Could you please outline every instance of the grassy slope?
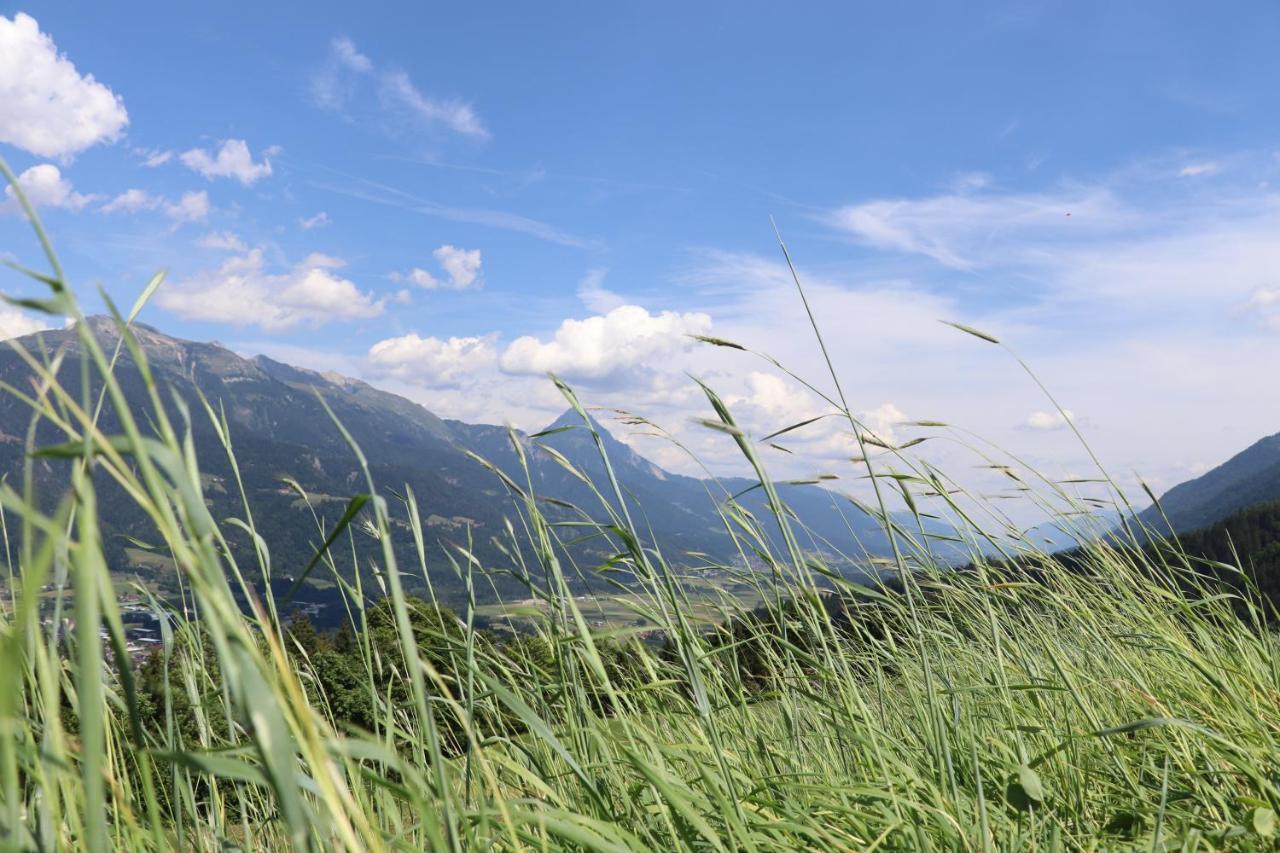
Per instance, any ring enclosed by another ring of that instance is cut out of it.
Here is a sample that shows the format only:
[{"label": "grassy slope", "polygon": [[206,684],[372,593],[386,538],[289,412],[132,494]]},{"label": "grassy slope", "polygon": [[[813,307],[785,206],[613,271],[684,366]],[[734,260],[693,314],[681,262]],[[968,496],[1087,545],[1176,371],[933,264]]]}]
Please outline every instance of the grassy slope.
[{"label": "grassy slope", "polygon": [[[207,512],[183,422],[169,420],[159,403],[121,419],[118,435],[102,435],[94,425],[94,402],[51,383],[29,405],[73,441],[57,452],[73,459],[67,490],[52,511],[16,484],[0,493],[7,525],[29,528],[9,566],[21,576],[0,616],[0,831],[7,846],[97,850],[196,847],[394,849],[966,849],[1262,846],[1274,830],[1280,705],[1276,640],[1225,600],[1184,596],[1176,558],[1152,566],[1148,551],[1092,546],[1077,573],[1053,572],[1051,560],[1028,545],[1019,560],[1050,569],[1038,585],[993,575],[979,559],[975,573],[944,574],[920,534],[894,529],[905,592],[883,602],[898,630],[850,635],[833,624],[824,607],[794,607],[785,633],[719,646],[694,627],[680,581],[632,524],[606,471],[598,497],[621,561],[644,582],[637,601],[668,636],[666,652],[638,649],[637,668],[612,675],[565,579],[575,571],[560,541],[583,530],[550,525],[517,481],[506,484],[524,502],[511,530],[533,556],[527,565],[474,564],[457,554],[459,576],[480,583],[486,570],[524,572],[550,615],[539,623],[546,654],[533,658],[481,643],[472,630],[450,631],[440,644],[411,630],[401,575],[421,570],[421,553],[396,553],[387,535],[394,518],[415,528],[422,516],[369,479],[361,486],[377,496],[361,515],[383,550],[352,576],[388,596],[393,653],[369,647],[362,678],[375,722],[371,731],[341,731],[269,609],[246,619],[231,594],[268,556],[238,564],[221,543],[229,527]],[[170,613],[163,706],[185,696],[200,715],[194,730],[144,726],[127,662],[107,667],[118,616],[97,526],[91,467],[117,480],[155,526],[156,539],[180,566],[194,622]],[[769,606],[815,596],[819,566],[802,554],[777,501],[758,519],[725,506],[725,527],[766,566],[757,594]],[[39,588],[64,576],[75,629],[37,623]],[[746,688],[732,660],[751,646],[771,672],[766,694]],[[946,485],[892,452],[869,469],[912,471],[899,487],[923,490]],[[111,357],[82,325],[82,349],[112,394]],[[51,310],[78,316],[52,256]],[[726,434],[754,458],[727,409],[708,391]],[[447,760],[440,745],[443,729],[462,731],[467,753]],[[336,577],[344,546],[340,538],[325,567]],[[433,662],[451,658],[450,678]]]}]

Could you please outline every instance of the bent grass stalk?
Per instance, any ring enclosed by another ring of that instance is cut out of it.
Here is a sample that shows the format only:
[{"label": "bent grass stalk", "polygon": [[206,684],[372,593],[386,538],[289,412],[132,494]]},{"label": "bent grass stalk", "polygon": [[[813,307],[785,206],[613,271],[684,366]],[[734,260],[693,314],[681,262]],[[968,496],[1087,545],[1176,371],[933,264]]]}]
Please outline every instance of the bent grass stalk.
[{"label": "bent grass stalk", "polygon": [[[512,498],[501,566],[479,559],[469,539],[433,554],[423,534],[419,495],[390,502],[342,425],[369,501],[334,528],[300,485],[292,484],[315,522],[319,570],[338,586],[352,624],[355,701],[367,723],[353,725],[321,690],[328,663],[306,651],[270,601],[245,613],[236,598],[255,600],[231,544],[239,536],[264,580],[299,574],[311,555],[269,553],[236,468],[233,429],[214,399],[189,410],[158,387],[130,327],[158,282],[116,324],[111,355],[83,317],[36,215],[14,185],[48,255],[50,274],[30,274],[48,294],[19,304],[78,320],[72,352],[24,354],[32,385],[0,388],[32,413],[28,459],[68,466],[62,494],[40,495],[30,460],[18,486],[0,486],[9,586],[0,615],[0,839],[13,849],[497,849],[662,850],[1111,848],[1198,849],[1269,844],[1279,804],[1280,662],[1266,604],[1247,579],[1229,594],[1197,572],[1176,541],[1151,549],[1137,527],[1103,542],[1084,532],[1071,570],[1005,525],[1003,513],[902,448],[869,446],[828,361],[836,393],[827,398],[859,444],[876,502],[868,511],[892,545],[896,581],[866,588],[853,584],[786,506],[751,438],[712,389],[703,387],[721,433],[738,447],[766,497],[767,519],[715,484],[707,487],[742,564],[677,563],[646,526],[595,435],[605,481],[591,486],[598,507],[548,509],[528,468],[530,447],[514,436],[520,470],[491,469]],[[100,484],[111,482],[147,516],[182,581],[179,601],[150,600],[163,619],[163,650],[140,671],[122,653],[116,581],[106,563],[97,510]],[[245,517],[220,523],[209,516],[191,434],[193,417],[210,421],[234,469]],[[503,576],[519,578],[532,601],[524,633],[502,643],[476,628],[477,596]],[[593,628],[579,591],[601,579],[666,645],[634,643],[635,627]],[[958,520],[972,566],[954,570],[934,547],[923,501]],[[1073,532],[1081,506],[1063,486],[1028,474],[1017,486]],[[456,572],[468,591],[461,619],[438,619],[432,573]],[[66,587],[74,623],[42,625],[43,586]],[[701,583],[710,570],[745,583],[762,605],[749,615],[731,593]],[[584,565],[573,543],[586,535],[614,549],[603,565]],[[143,399],[127,398],[117,372],[127,367],[145,378]],[[397,554],[390,531],[400,524],[412,533],[412,553]],[[559,383],[591,434],[596,431],[571,389]],[[376,557],[355,546],[362,535],[377,539]],[[933,426],[967,447],[963,432]],[[119,434],[101,427],[109,410]]]}]

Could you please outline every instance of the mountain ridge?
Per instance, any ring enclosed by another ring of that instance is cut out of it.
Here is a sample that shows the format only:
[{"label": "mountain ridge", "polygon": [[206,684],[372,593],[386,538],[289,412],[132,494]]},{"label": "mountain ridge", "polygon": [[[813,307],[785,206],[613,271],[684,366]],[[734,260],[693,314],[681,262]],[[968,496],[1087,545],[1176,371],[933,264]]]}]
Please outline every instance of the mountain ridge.
[{"label": "mountain ridge", "polygon": [[1192,479],[1172,487],[1160,497],[1158,506],[1152,506],[1139,515],[1141,520],[1161,534],[1194,530],[1216,523],[1241,510],[1256,505],[1280,500],[1280,432],[1260,439],[1231,457],[1227,461]]},{"label": "mountain ridge", "polygon": [[[215,342],[186,341],[139,322],[131,327],[158,381],[192,404],[191,432],[217,518],[243,514],[225,450],[194,402],[200,394],[225,415],[256,522],[283,567],[307,561],[317,542],[316,521],[284,483],[287,476],[320,503],[322,517],[334,515],[327,506],[364,489],[355,457],[330,418],[326,405],[356,440],[381,488],[412,489],[424,514],[429,548],[434,558],[468,540],[483,559],[500,560],[503,550],[492,542],[514,508],[498,479],[467,455],[473,453],[490,461],[518,482],[525,482],[510,437],[532,451],[525,454],[536,491],[600,518],[599,497],[540,447],[559,452],[601,487],[605,471],[594,440],[577,413],[570,408],[534,435],[497,426],[441,418],[420,404],[355,378],[293,366],[261,354],[248,359]],[[670,560],[736,559],[739,550],[725,529],[716,501],[732,493],[747,491],[740,503],[768,527],[768,509],[753,480],[733,477],[709,481],[667,471],[612,435],[595,416],[589,414],[638,523],[648,528]],[[888,547],[878,526],[835,493],[814,485],[779,485],[787,501],[814,534],[806,543],[814,550],[860,559],[885,553]],[[136,568],[137,557],[122,542],[147,539],[145,520],[111,508],[105,518],[115,560]],[[68,327],[17,340],[21,346],[78,351],[77,332]],[[129,401],[146,400],[142,376],[125,348],[117,371]],[[29,416],[13,397],[0,401],[0,433],[23,436]],[[0,353],[0,377],[18,388],[29,382],[30,368],[9,348]],[[608,560],[618,546],[600,540],[575,546],[585,560]],[[96,316],[85,320],[104,342],[115,342],[118,333],[111,318]],[[0,467],[20,471],[21,443],[0,444]],[[45,424],[38,437],[43,443],[66,440]],[[118,428],[109,405],[102,416],[104,432]],[[40,474],[55,483],[51,462],[41,461]],[[79,369],[67,358],[62,369]]]}]

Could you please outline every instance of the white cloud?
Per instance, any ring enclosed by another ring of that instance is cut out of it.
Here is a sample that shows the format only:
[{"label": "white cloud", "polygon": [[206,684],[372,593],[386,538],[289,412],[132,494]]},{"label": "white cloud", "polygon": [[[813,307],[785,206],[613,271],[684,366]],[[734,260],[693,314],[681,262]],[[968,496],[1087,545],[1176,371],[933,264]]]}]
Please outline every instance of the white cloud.
[{"label": "white cloud", "polygon": [[609,270],[602,268],[589,270],[579,283],[576,292],[577,297],[588,310],[603,314],[626,304],[626,299],[618,294],[603,287],[603,283]]},{"label": "white cloud", "polygon": [[420,268],[415,267],[407,273],[403,274],[397,272],[390,275],[391,279],[397,282],[404,281],[408,281],[426,289],[436,289],[442,286],[442,282],[430,273]]},{"label": "white cloud", "polygon": [[272,147],[263,152],[264,156],[261,162],[255,162],[245,140],[235,139],[224,140],[215,155],[203,149],[192,149],[180,155],[181,162],[189,168],[208,179],[220,177],[234,178],[247,186],[273,173],[269,157],[279,150]]},{"label": "white cloud", "polygon": [[303,230],[307,230],[328,225],[331,221],[326,212],[320,211],[312,216],[299,219],[299,225]]},{"label": "white cloud", "polygon": [[568,319],[559,326],[551,340],[545,342],[529,335],[516,339],[503,352],[500,363],[504,371],[515,374],[538,374],[552,372],[571,379],[601,380],[644,368],[652,360],[691,348],[693,343],[688,336],[694,334],[706,334],[711,329],[711,317],[704,313],[679,313],[670,311],[654,314],[639,306],[627,305],[616,308],[604,315],[594,316],[582,320]]},{"label": "white cloud", "polygon": [[1070,409],[1062,412],[1033,411],[1022,423],[1023,428],[1042,431],[1054,431],[1064,429],[1076,419]]},{"label": "white cloud", "polygon": [[480,337],[423,338],[411,333],[403,336],[382,340],[372,346],[368,354],[369,371],[375,375],[394,377],[427,387],[455,386],[478,373],[492,368],[496,363],[495,335]]},{"label": "white cloud", "polygon": [[407,274],[393,273],[391,277],[396,281],[407,280],[426,289],[445,289],[462,290],[478,287],[483,283],[480,276],[482,262],[480,249],[466,250],[449,245],[444,245],[433,251],[433,256],[446,274],[446,279],[439,278],[420,268],[414,268]]},{"label": "white cloud", "polygon": [[138,188],[131,188],[119,194],[102,206],[101,210],[106,213],[124,212],[129,213],[145,210],[152,210],[157,208],[163,203],[163,199]]},{"label": "white cloud", "polygon": [[113,198],[100,208],[105,213],[133,213],[144,211],[162,210],[167,217],[179,224],[197,222],[207,217],[210,209],[207,193],[203,191],[194,191],[185,193],[174,203],[162,197],[137,188],[131,188]]},{"label": "white cloud", "polygon": [[744,396],[729,397],[728,401],[734,406],[748,406],[758,410],[769,421],[763,425],[769,431],[773,431],[786,424],[775,425],[772,421],[790,419],[796,422],[817,416],[824,411],[820,401],[808,391],[797,387],[777,375],[758,371],[750,371],[746,377],[747,392]]},{"label": "white cloud", "polygon": [[449,286],[454,289],[466,289],[478,284],[481,265],[481,254],[479,250],[463,250],[450,245],[444,245],[434,250],[433,255],[449,277]]},{"label": "white cloud", "polygon": [[1166,314],[1166,320],[1185,320],[1198,315],[1189,309],[1194,301],[1201,316],[1225,317],[1237,311],[1261,287],[1265,289],[1280,266],[1280,244],[1273,237],[1280,226],[1280,196],[1259,192],[1186,206],[1173,221],[1160,222],[1162,211],[1156,208],[1145,214],[1148,220],[1161,226],[1155,232],[1138,235],[1119,233],[1073,247],[1070,251],[1038,251],[1033,272],[1055,290],[1057,299],[1100,307],[1105,300],[1109,314],[1123,309],[1127,320],[1138,323],[1157,310]]},{"label": "white cloud", "polygon": [[419,214],[526,234],[556,244],[580,248],[591,246],[591,241],[563,231],[547,223],[507,211],[482,208],[460,208],[417,197],[404,191],[367,181],[362,181],[355,184],[318,184],[321,188],[366,201],[402,209]]},{"label": "white cloud", "polygon": [[12,307],[0,306],[0,340],[6,340],[36,333],[53,327],[46,319],[37,317]]},{"label": "white cloud", "polygon": [[[96,200],[98,196],[78,193],[57,167],[51,164],[40,164],[29,168],[17,176],[17,182],[33,207],[40,208],[57,208],[77,211]],[[20,212],[21,209],[11,186],[6,186],[5,191],[8,200],[0,207],[9,212]]]},{"label": "white cloud", "polygon": [[309,256],[287,272],[275,274],[266,272],[262,250],[256,248],[246,253],[230,258],[215,270],[201,272],[160,291],[157,300],[160,306],[183,317],[238,325],[257,325],[267,331],[283,331],[299,326],[316,327],[332,321],[371,318],[383,313],[387,300],[361,290],[352,282],[335,274],[344,264],[341,260],[316,253]]},{"label": "white cloud", "polygon": [[[941,318],[957,318],[983,326],[981,319],[963,314],[952,297],[927,290],[904,279],[871,279],[815,273],[801,266],[798,272],[812,303],[821,307],[819,319],[825,326],[838,317],[838,335],[828,328],[829,345],[838,350],[849,364],[868,364],[878,360],[906,356],[926,362],[963,344],[956,335],[936,322]],[[714,304],[718,333],[784,360],[794,353],[798,362],[813,350],[808,321],[786,263],[750,253],[707,251],[698,254],[693,265],[680,274],[679,283]]]},{"label": "white cloud", "polygon": [[1080,188],[1045,194],[980,194],[958,193],[919,199],[883,199],[842,207],[828,217],[829,224],[871,247],[927,256],[944,265],[958,269],[975,269],[996,261],[1007,262],[1011,253],[1017,252],[1028,238],[1053,243],[1073,240],[1115,229],[1131,216],[1108,189]]},{"label": "white cloud", "polygon": [[1260,288],[1254,292],[1250,299],[1249,304],[1251,307],[1262,308],[1280,304],[1280,288]]},{"label": "white cloud", "polygon": [[1280,330],[1280,288],[1274,287],[1264,287],[1257,289],[1252,293],[1245,306],[1246,311],[1254,314],[1264,327]]},{"label": "white cloud", "polygon": [[435,98],[424,94],[416,88],[406,73],[393,70],[382,75],[380,82],[379,93],[384,102],[389,105],[402,107],[428,125],[441,125],[457,133],[482,139],[489,139],[489,134],[470,105],[460,100]]},{"label": "white cloud", "polygon": [[365,79],[375,86],[379,103],[388,114],[426,127],[440,127],[461,135],[479,139],[488,139],[490,135],[471,105],[464,101],[427,95],[417,88],[407,73],[397,70],[376,70],[372,60],[360,51],[349,38],[343,36],[331,40],[329,60],[311,79],[311,91],[314,102],[322,108],[342,113],[356,98],[357,90]]},{"label": "white cloud", "polygon": [[[778,437],[776,441],[792,449],[809,465],[819,461],[829,463],[846,461],[859,451],[848,420],[811,392],[778,375],[759,371],[746,373],[744,394],[725,393],[722,398],[730,408],[736,421],[750,433],[758,437],[815,418],[813,422]],[[889,444],[896,444],[902,439],[897,430],[908,418],[893,402],[885,402],[871,409],[854,413],[864,433]],[[880,452],[873,446],[868,446],[869,453]]]},{"label": "white cloud", "polygon": [[961,193],[984,189],[992,185],[992,178],[990,174],[978,171],[972,172],[963,172],[956,175],[951,182],[952,187],[956,193]]},{"label": "white cloud", "polygon": [[347,36],[336,37],[332,42],[332,48],[334,55],[341,64],[353,70],[364,73],[372,70],[372,62],[368,57],[360,53],[352,41]]},{"label": "white cloud", "polygon": [[1221,169],[1221,164],[1212,161],[1189,164],[1180,169],[1178,173],[1180,177],[1190,177],[1209,176],[1218,173]]},{"label": "white cloud", "polygon": [[196,240],[196,245],[202,248],[217,250],[222,250],[243,253],[249,248],[239,236],[229,231],[211,232]]},{"label": "white cloud", "polygon": [[116,140],[129,121],[123,100],[89,74],[81,75],[70,60],[60,54],[51,38],[40,31],[37,20],[19,12],[12,20],[0,16],[0,140],[41,157],[67,158],[95,144]]},{"label": "white cloud", "polygon": [[900,439],[896,429],[906,421],[907,417],[897,406],[890,402],[886,402],[870,410],[859,412],[857,417],[860,423],[874,436],[886,442],[897,443]]},{"label": "white cloud", "polygon": [[183,223],[189,223],[202,220],[207,216],[210,209],[207,193],[203,190],[184,193],[176,203],[165,203],[164,208],[165,214],[176,222]]},{"label": "white cloud", "polygon": [[143,158],[143,165],[148,168],[155,168],[171,161],[176,154],[170,150],[142,149],[135,152]]}]

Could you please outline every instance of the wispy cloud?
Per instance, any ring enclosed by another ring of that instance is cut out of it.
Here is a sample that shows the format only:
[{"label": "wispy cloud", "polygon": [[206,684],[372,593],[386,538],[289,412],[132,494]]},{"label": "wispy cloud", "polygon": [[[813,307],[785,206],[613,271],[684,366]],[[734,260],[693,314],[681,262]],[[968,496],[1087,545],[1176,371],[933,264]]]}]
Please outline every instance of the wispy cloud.
[{"label": "wispy cloud", "polygon": [[1044,431],[1053,431],[1065,429],[1075,420],[1073,413],[1069,409],[1062,412],[1049,412],[1037,410],[1029,414],[1022,423],[1021,427],[1026,429]]},{"label": "wispy cloud", "polygon": [[314,184],[317,188],[374,203],[401,208],[419,214],[526,234],[547,242],[578,248],[591,246],[592,242],[540,221],[518,214],[495,209],[452,206],[418,197],[399,189],[375,182],[357,178],[349,183],[318,182]]},{"label": "wispy cloud", "polygon": [[343,66],[351,70],[363,73],[371,72],[373,68],[372,61],[358,50],[353,42],[347,36],[341,36],[336,38],[331,42],[331,46],[334,58]]},{"label": "wispy cloud", "polygon": [[577,297],[587,309],[601,313],[606,313],[625,304],[627,300],[622,296],[602,286],[609,270],[602,268],[597,268],[589,271],[579,282],[576,293]]},{"label": "wispy cloud", "polygon": [[423,94],[412,82],[407,73],[393,70],[382,75],[379,84],[381,98],[390,106],[403,108],[426,123],[441,125],[457,133],[486,140],[490,135],[470,105],[459,100],[434,98]]},{"label": "wispy cloud", "polygon": [[[1045,242],[1064,242],[1102,231],[1111,231],[1132,220],[1132,215],[1110,190],[1102,187],[1075,187],[1048,193],[1003,194],[959,192],[914,199],[880,199],[846,206],[831,212],[825,219],[830,225],[870,247],[929,257],[947,267],[966,270],[980,268],[994,262],[1004,262],[1029,239]],[[970,184],[969,189],[986,186]]]},{"label": "wispy cloud", "polygon": [[160,211],[176,224],[192,223],[204,220],[212,209],[206,191],[189,191],[174,201],[138,188],[131,188],[117,195],[101,206],[101,211],[108,214],[119,213],[136,213],[144,211]]},{"label": "wispy cloud", "polygon": [[347,37],[341,36],[331,40],[329,57],[324,65],[311,76],[311,92],[314,103],[321,108],[337,112],[345,112],[359,96],[362,89],[371,86],[382,109],[400,120],[431,128],[440,128],[459,135],[481,140],[488,140],[491,135],[471,105],[460,99],[440,97],[423,92],[404,70],[379,67]]},{"label": "wispy cloud", "polygon": [[142,165],[148,168],[156,168],[169,162],[174,158],[175,154],[172,150],[139,148],[134,148],[133,153],[140,158]]},{"label": "wispy cloud", "polygon": [[242,253],[247,252],[248,248],[244,241],[235,233],[228,231],[211,232],[203,236],[196,241],[197,247],[215,250]]},{"label": "wispy cloud", "polygon": [[1214,161],[1205,161],[1186,165],[1181,168],[1178,173],[1180,177],[1193,177],[1208,176],[1216,174],[1221,170],[1221,164]]},{"label": "wispy cloud", "polygon": [[300,218],[298,221],[299,226],[304,230],[308,230],[329,225],[331,221],[328,215],[325,211],[321,211],[309,217]]}]

